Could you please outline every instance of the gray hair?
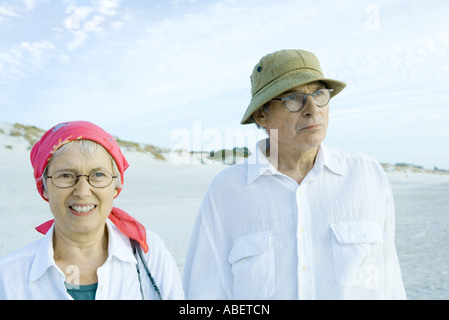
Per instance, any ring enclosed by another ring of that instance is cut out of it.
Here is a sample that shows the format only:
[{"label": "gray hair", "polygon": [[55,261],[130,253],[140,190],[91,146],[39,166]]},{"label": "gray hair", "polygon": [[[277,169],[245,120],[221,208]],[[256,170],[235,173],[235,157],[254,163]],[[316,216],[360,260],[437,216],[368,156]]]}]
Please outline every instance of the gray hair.
[{"label": "gray hair", "polygon": [[[262,109],[264,112],[269,113],[269,109],[270,103],[272,101],[269,101],[263,105],[263,106],[259,108]],[[264,128],[262,129],[266,130],[264,131],[267,132],[267,129],[265,127],[261,127],[255,120],[254,122],[258,129]]]},{"label": "gray hair", "polygon": [[77,143],[80,147],[81,151],[85,156],[89,158],[93,158],[98,150],[102,149],[107,152],[107,153],[110,158],[112,166],[112,171],[113,176],[119,176],[116,180],[116,189],[121,189],[123,186],[121,180],[120,171],[119,173],[118,167],[115,161],[111,155],[106,151],[103,146],[91,140],[76,140],[68,142],[55,151],[52,157],[48,163],[42,175],[43,189],[47,192],[47,177],[48,169],[51,163],[54,156],[60,155],[67,151],[73,144],[73,143]]}]

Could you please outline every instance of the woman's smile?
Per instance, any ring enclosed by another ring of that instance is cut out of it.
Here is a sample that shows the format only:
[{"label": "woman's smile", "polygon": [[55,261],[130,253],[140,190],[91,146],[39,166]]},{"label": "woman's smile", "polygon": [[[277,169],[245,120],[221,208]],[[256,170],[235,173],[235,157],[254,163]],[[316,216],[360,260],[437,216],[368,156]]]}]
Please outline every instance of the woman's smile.
[{"label": "woman's smile", "polygon": [[79,216],[85,216],[93,214],[97,206],[95,205],[87,205],[76,204],[69,206],[69,209],[72,214]]}]

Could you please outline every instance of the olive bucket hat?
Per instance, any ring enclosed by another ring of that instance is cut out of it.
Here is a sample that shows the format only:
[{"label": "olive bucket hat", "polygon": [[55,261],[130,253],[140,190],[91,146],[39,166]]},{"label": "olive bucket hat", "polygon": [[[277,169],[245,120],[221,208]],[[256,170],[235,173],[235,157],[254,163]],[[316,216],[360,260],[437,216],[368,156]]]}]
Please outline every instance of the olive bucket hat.
[{"label": "olive bucket hat", "polygon": [[293,88],[316,81],[321,81],[326,83],[327,87],[333,90],[331,97],[335,96],[345,88],[346,84],[343,82],[331,79],[325,78],[322,71],[318,60],[314,54],[308,51],[291,49],[278,51],[264,56],[254,68],[251,77],[251,87],[252,99],[241,121],[241,124],[249,124],[254,122],[253,113],[259,108],[274,98]]}]

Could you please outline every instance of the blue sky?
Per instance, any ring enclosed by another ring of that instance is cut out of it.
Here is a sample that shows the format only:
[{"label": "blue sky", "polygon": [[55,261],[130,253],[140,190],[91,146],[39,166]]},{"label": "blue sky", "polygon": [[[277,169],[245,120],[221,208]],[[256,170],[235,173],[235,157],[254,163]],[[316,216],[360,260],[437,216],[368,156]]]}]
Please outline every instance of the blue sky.
[{"label": "blue sky", "polygon": [[[179,0],[170,1],[92,0],[6,0],[0,2],[0,122],[34,125],[46,129],[59,122],[82,119],[95,122],[119,138],[170,148],[175,147],[214,149],[245,144],[252,150],[258,133],[255,126],[241,126],[239,122],[250,100],[250,74],[254,66],[264,54],[286,48],[299,48],[314,52],[320,60],[325,76],[347,82],[347,88],[331,101],[330,125],[325,143],[329,146],[365,152],[386,163],[409,162],[429,168],[437,167],[449,169],[449,11],[449,3],[443,0],[423,1],[338,1],[234,0],[207,1]],[[236,139],[239,134],[246,135],[247,139]]]}]

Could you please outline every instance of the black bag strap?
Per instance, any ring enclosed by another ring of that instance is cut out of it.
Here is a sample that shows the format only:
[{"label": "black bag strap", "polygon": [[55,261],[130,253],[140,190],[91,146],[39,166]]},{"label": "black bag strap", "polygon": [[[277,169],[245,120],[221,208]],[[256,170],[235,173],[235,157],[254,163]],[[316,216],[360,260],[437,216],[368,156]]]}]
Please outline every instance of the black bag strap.
[{"label": "black bag strap", "polygon": [[143,299],[143,295],[142,284],[140,276],[139,260],[143,263],[144,267],[152,285],[154,290],[156,293],[159,300],[163,300],[159,289],[156,283],[144,258],[140,244],[136,241],[132,239],[130,239],[133,251],[133,253],[137,261],[137,262],[136,266],[140,284],[140,288],[142,296]]}]

